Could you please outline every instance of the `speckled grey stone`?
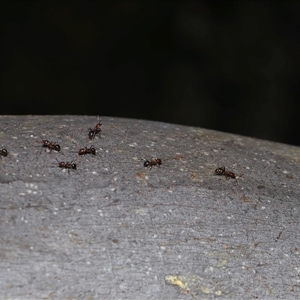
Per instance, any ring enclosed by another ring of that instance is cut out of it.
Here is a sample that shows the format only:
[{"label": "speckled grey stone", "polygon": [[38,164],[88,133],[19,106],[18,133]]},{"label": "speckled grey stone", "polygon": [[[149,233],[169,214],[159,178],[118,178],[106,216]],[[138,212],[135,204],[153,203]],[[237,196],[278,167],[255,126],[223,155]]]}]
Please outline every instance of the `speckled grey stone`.
[{"label": "speckled grey stone", "polygon": [[[8,150],[9,155],[0,159],[0,238],[0,299],[214,299],[218,298],[245,299],[298,299],[300,294],[300,166],[300,148],[203,129],[156,122],[102,117],[102,133],[93,140],[88,140],[88,128],[96,126],[97,117],[77,116],[0,116],[0,145]],[[237,181],[214,175],[214,169],[222,166],[238,175]],[[61,145],[61,153],[41,148],[43,138]],[[161,158],[163,163],[160,167],[155,166],[150,170],[143,166],[143,159]],[[92,145],[96,148],[97,155],[78,156],[77,152],[81,147]],[[60,161],[72,161],[77,164],[77,171],[57,168]]]}]

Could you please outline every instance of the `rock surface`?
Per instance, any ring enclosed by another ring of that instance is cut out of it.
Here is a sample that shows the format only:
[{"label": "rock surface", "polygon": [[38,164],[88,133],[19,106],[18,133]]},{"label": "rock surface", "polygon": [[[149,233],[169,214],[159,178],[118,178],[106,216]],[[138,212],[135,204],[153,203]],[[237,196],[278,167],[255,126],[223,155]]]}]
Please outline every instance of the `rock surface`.
[{"label": "rock surface", "polygon": [[[0,159],[0,238],[0,299],[209,299],[222,298],[245,299],[272,299],[277,298],[296,299],[300,293],[300,148],[281,144],[198,128],[148,121],[101,117],[102,131],[92,141],[88,137],[88,128],[93,128],[99,121],[96,117],[78,116],[0,116],[0,145],[10,153]],[[214,169],[223,166],[237,175],[237,180],[214,175]],[[94,145],[97,155],[78,156],[78,149]],[[41,143],[46,139],[61,146],[61,152],[47,150]],[[145,168],[142,161],[154,158],[162,158],[162,165]],[[58,167],[59,161],[76,163],[77,170],[65,170]]]}]

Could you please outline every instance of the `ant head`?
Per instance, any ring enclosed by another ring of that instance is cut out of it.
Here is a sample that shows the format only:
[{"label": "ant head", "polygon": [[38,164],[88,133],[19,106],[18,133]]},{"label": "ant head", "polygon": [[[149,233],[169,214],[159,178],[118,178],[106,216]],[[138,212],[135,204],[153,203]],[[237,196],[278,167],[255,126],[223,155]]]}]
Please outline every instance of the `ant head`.
[{"label": "ant head", "polygon": [[215,175],[223,175],[225,171],[225,167],[220,167],[222,168],[217,168],[215,171]]},{"label": "ant head", "polygon": [[74,163],[72,163],[71,166],[72,169],[76,170],[76,164]]},{"label": "ant head", "polygon": [[79,148],[78,155],[82,155],[86,154],[86,148],[81,148],[80,150]]},{"label": "ant head", "polygon": [[149,167],[150,165],[150,161],[149,160],[145,160],[143,164],[145,168],[146,167]]},{"label": "ant head", "polygon": [[59,162],[58,160],[58,166],[61,168],[65,168],[66,164],[65,162]]},{"label": "ant head", "polygon": [[47,140],[42,140],[44,146],[49,146],[52,144]]},{"label": "ant head", "polygon": [[162,160],[160,158],[156,158],[156,161],[158,165],[161,165],[162,164]]},{"label": "ant head", "polygon": [[56,144],[54,146],[54,150],[59,152],[61,148],[60,149],[60,145]]},{"label": "ant head", "polygon": [[95,133],[93,129],[91,128],[89,128],[89,132],[88,133],[89,139],[93,139],[95,137]]},{"label": "ant head", "polygon": [[96,150],[93,145],[90,147],[90,151],[92,155],[96,155]]},{"label": "ant head", "polygon": [[100,122],[96,124],[95,128],[98,130],[100,130],[100,128],[102,125],[102,123]]},{"label": "ant head", "polygon": [[8,155],[8,152],[4,147],[1,151],[1,155],[5,157]]}]

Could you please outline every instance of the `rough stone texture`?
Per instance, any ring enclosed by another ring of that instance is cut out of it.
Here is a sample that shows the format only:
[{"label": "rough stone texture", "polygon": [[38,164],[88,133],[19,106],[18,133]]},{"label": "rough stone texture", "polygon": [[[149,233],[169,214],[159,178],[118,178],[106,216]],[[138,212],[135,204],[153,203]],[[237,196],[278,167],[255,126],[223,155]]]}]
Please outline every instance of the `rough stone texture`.
[{"label": "rough stone texture", "polygon": [[[77,116],[0,116],[0,144],[10,152],[0,160],[0,238],[0,299],[208,299],[223,298],[246,299],[297,299],[300,293],[300,179],[300,148],[203,129],[155,122],[102,117],[102,133],[93,140],[88,140],[88,128],[96,126],[97,117]],[[216,168],[223,166],[241,176],[236,180],[213,175]],[[40,145],[43,138],[60,144],[63,153],[45,151]],[[97,156],[77,156],[78,148],[95,145]],[[58,161],[73,161],[77,164],[77,172],[58,169]],[[143,159],[161,158],[163,162],[160,168],[155,166],[150,170],[143,166]]]}]

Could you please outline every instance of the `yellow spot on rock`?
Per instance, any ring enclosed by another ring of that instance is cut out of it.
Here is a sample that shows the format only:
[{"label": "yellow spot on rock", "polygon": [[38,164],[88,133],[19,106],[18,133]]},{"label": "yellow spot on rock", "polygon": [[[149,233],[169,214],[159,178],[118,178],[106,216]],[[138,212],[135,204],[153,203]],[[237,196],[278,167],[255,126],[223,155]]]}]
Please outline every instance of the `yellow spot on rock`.
[{"label": "yellow spot on rock", "polygon": [[181,288],[182,289],[187,289],[187,284],[184,278],[180,276],[174,275],[176,276],[169,275],[165,277],[165,280],[169,283],[173,285],[175,285]]},{"label": "yellow spot on rock", "polygon": [[209,294],[213,291],[207,287],[201,287],[201,291],[206,294]]}]

